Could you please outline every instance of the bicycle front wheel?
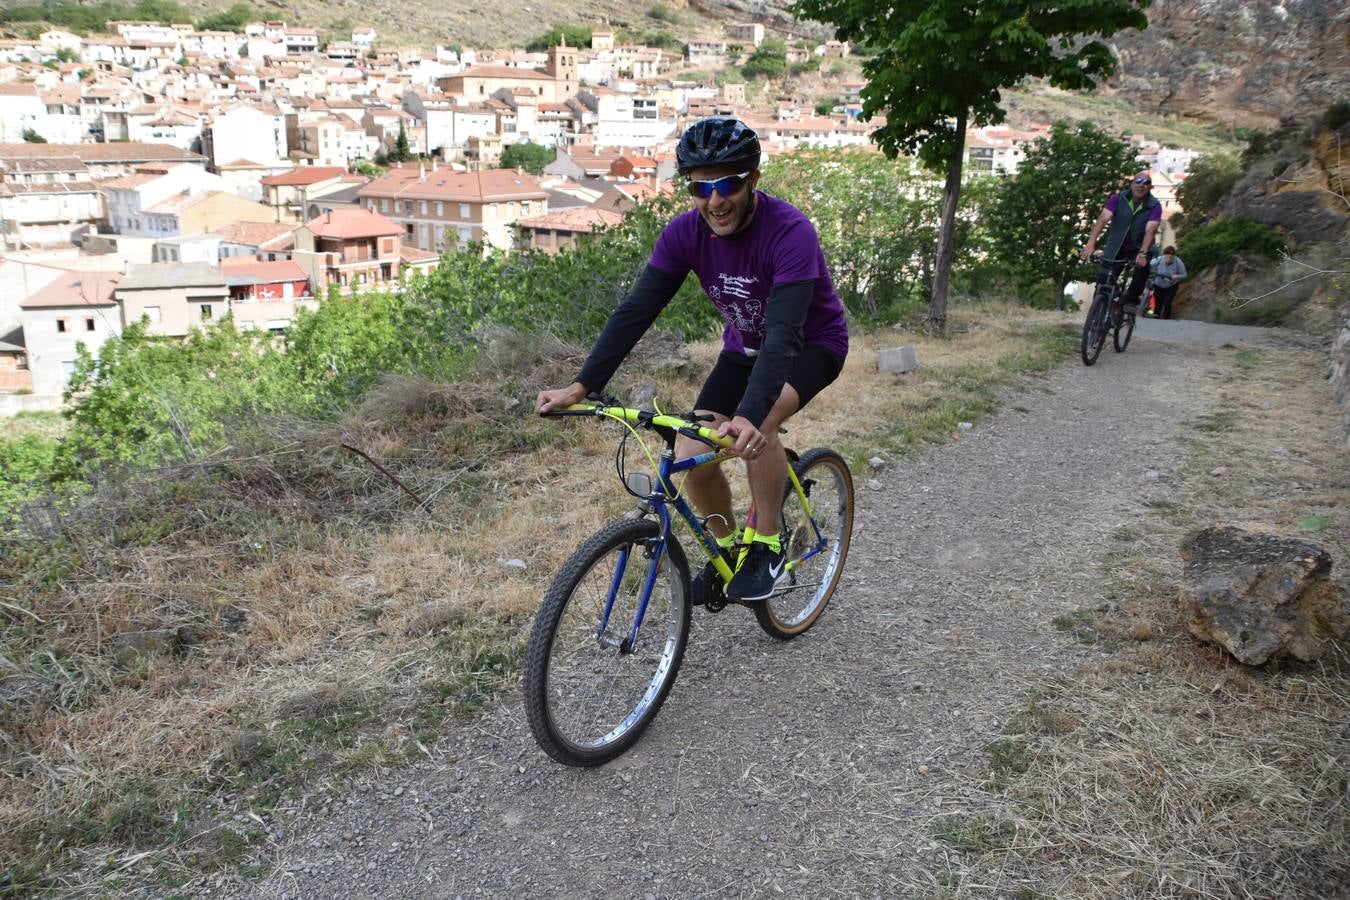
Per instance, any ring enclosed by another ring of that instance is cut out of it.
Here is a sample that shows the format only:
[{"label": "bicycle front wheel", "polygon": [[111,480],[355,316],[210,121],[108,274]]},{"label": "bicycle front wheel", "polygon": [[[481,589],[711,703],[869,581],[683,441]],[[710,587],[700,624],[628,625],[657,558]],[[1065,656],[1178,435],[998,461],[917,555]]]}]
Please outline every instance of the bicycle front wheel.
[{"label": "bicycle front wheel", "polygon": [[854,490],[849,468],[839,453],[826,448],[815,448],[804,453],[793,465],[810,507],[809,512],[790,483],[783,504],[780,533],[789,567],[786,579],[766,601],[751,604],[760,625],[772,637],[788,640],[808,630],[820,616],[838,584],[847,555],[853,526]]},{"label": "bicycle front wheel", "polygon": [[1108,291],[1100,286],[1094,294],[1094,298],[1085,319],[1081,340],[1081,355],[1083,363],[1091,367],[1097,360],[1103,347],[1108,327]]},{"label": "bicycle front wheel", "polygon": [[[539,745],[551,758],[570,766],[595,766],[616,758],[634,744],[656,715],[674,683],[686,646],[690,624],[688,564],[678,543],[672,539],[657,557],[661,526],[649,519],[623,519],[611,523],[584,542],[565,564],[550,586],[535,621],[524,661],[523,690],[528,722]],[[654,567],[654,580],[640,628],[633,640],[633,624]]]},{"label": "bicycle front wheel", "polygon": [[1126,313],[1123,317],[1123,321],[1115,327],[1113,334],[1113,346],[1117,353],[1124,352],[1130,342],[1135,326],[1136,314]]}]

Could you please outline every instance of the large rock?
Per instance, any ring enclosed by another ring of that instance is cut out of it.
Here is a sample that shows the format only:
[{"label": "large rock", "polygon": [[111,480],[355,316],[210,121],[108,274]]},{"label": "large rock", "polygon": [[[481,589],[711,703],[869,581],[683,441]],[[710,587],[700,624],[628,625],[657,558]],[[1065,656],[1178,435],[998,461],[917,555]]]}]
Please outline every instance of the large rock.
[{"label": "large rock", "polygon": [[1220,644],[1242,663],[1258,666],[1273,658],[1291,656],[1306,662],[1317,658],[1328,639],[1344,637],[1350,629],[1350,618],[1329,578],[1331,559],[1326,551],[1302,541],[1249,532],[1232,526],[1201,529],[1187,536],[1180,551],[1186,561],[1179,604],[1186,626],[1196,638]]},{"label": "large rock", "polygon": [[917,370],[919,366],[916,348],[912,346],[900,346],[902,347],[883,349],[878,352],[878,370],[883,373],[902,374]]}]

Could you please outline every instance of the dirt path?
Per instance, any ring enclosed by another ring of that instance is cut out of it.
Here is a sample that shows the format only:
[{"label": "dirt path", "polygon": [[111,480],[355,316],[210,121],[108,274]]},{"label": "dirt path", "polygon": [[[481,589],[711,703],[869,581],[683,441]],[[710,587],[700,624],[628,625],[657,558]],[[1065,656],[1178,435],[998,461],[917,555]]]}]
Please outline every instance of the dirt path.
[{"label": "dirt path", "polygon": [[[797,641],[779,645],[761,633],[747,612],[695,613],[695,629],[679,681],[652,729],[629,755],[600,770],[576,771],[554,765],[536,748],[515,699],[431,748],[435,760],[311,797],[287,833],[278,836],[270,874],[260,882],[198,886],[196,895],[272,896],[467,897],[929,896],[943,846],[930,834],[934,818],[963,805],[963,774],[987,764],[984,749],[1023,703],[1030,680],[1071,671],[1104,651],[1076,643],[1053,626],[1055,617],[1103,602],[1089,561],[1100,558],[1107,533],[1142,516],[1143,501],[1169,496],[1166,460],[1181,456],[1185,424],[1213,409],[1213,375],[1233,366],[1233,350],[1140,340],[1121,356],[1107,350],[1097,367],[1069,364],[949,445],[879,473],[854,473],[859,485],[858,528],[844,584],[816,629]],[[882,482],[879,491],[861,486],[871,476]]]}]

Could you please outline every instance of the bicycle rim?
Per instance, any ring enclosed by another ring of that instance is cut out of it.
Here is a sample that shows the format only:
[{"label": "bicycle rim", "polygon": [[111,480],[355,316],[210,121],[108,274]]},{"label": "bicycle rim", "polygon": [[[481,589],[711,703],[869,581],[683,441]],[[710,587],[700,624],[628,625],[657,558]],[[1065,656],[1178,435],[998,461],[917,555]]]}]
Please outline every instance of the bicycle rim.
[{"label": "bicycle rim", "polygon": [[[527,716],[538,743],[552,758],[569,765],[592,766],[614,759],[634,743],[654,718],[674,682],[685,648],[689,629],[688,570],[677,544],[657,562],[646,555],[660,534],[657,522],[633,519],[614,522],[585,542],[563,567],[543,601],[527,650],[524,683]],[[643,621],[634,644],[627,643],[650,568],[655,564],[658,570]],[[614,597],[603,630],[599,631],[612,590]]]},{"label": "bicycle rim", "polygon": [[752,605],[761,627],[776,638],[788,639],[803,633],[818,619],[836,588],[847,556],[853,523],[854,493],[850,472],[844,460],[831,449],[817,448],[807,452],[793,465],[811,506],[811,517],[791,485],[783,503],[781,533],[790,568],[784,581],[766,601]]}]

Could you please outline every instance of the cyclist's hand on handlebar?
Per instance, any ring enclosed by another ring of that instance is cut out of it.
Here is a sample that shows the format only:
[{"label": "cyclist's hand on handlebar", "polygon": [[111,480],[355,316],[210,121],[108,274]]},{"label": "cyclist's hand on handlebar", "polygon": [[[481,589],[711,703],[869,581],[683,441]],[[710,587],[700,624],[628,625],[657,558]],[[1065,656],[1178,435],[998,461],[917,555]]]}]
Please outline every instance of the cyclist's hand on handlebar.
[{"label": "cyclist's hand on handlebar", "polygon": [[729,451],[735,455],[747,459],[757,459],[766,444],[766,439],[762,433],[744,417],[737,416],[721,424],[717,432],[719,437],[733,436],[735,441]]},{"label": "cyclist's hand on handlebar", "polygon": [[587,389],[579,382],[574,382],[567,387],[539,392],[536,404],[536,412],[541,415],[555,409],[559,409],[582,402],[587,394]]}]

